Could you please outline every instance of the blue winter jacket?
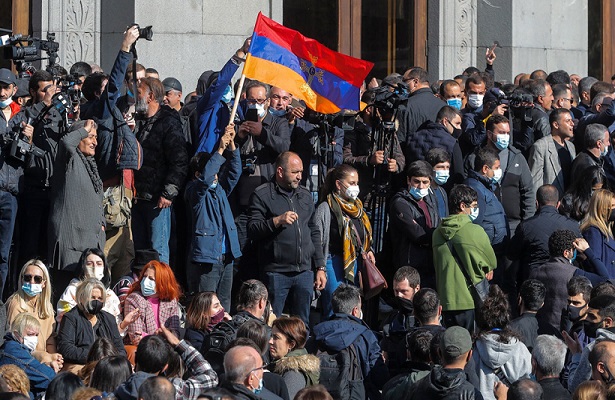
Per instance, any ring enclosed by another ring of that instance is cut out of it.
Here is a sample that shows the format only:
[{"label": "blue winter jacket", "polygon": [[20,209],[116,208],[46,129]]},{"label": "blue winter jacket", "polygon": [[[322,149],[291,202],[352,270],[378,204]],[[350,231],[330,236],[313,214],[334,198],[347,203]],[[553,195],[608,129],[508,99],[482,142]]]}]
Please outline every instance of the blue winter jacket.
[{"label": "blue winter jacket", "polygon": [[[240,150],[236,149],[228,161],[219,152],[214,152],[210,159],[206,164],[200,177],[192,180],[187,184],[185,192],[187,201],[192,211],[193,229],[191,260],[198,263],[221,263],[223,255],[230,254],[234,258],[241,257],[241,252],[236,227],[229,203],[228,197],[235,187],[238,181],[242,171],[240,155]],[[218,175],[218,186],[214,189],[210,189],[217,173]],[[226,251],[222,254],[222,245],[226,233]]]},{"label": "blue winter jacket", "polygon": [[597,258],[599,258],[605,265],[607,269],[609,279],[615,279],[615,240],[604,236],[598,228],[593,226],[592,225],[581,233],[587,241]]},{"label": "blue winter jacket", "polygon": [[49,384],[56,374],[54,370],[48,366],[41,363],[33,357],[28,349],[14,338],[13,334],[9,332],[4,337],[5,342],[0,348],[2,352],[0,356],[0,366],[10,364],[16,365],[24,371],[30,380],[30,390],[35,395],[46,391]]},{"label": "blue winter jacket", "polygon": [[232,57],[224,66],[220,72],[216,81],[211,85],[199,99],[195,111],[198,116],[198,138],[199,144],[197,152],[204,152],[211,153],[215,151],[219,139],[224,132],[225,128],[230,123],[230,112],[228,106],[221,100],[227,87],[230,85],[232,78],[240,65]]},{"label": "blue winter jacket", "polygon": [[477,191],[479,214],[474,223],[482,226],[489,238],[492,245],[502,244],[508,236],[508,224],[503,206],[494,193],[495,188],[495,184],[491,183],[488,179],[474,171],[470,169],[467,179],[463,182]]}]

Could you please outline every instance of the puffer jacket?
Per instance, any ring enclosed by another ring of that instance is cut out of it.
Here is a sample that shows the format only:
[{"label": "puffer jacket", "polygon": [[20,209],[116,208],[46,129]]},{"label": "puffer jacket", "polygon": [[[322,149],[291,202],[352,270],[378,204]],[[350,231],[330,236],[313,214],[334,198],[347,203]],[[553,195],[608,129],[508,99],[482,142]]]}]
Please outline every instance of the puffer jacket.
[{"label": "puffer jacket", "polygon": [[531,355],[527,348],[522,342],[515,338],[511,338],[509,341],[504,343],[499,340],[499,335],[492,333],[488,333],[480,335],[476,342],[476,350],[473,354],[477,370],[477,374],[479,379],[480,391],[485,400],[496,400],[494,394],[493,388],[495,383],[501,380],[500,377],[505,377],[509,383],[513,383],[524,377],[528,377],[532,370],[531,359]]},{"label": "puffer jacket", "polygon": [[13,132],[20,124],[26,120],[24,112],[21,112],[20,108],[16,103],[12,103],[8,106],[11,108],[11,117],[7,122],[4,113],[0,112],[0,146],[2,149],[0,152],[0,189],[11,193],[17,195],[23,185],[24,165],[20,161],[13,159],[8,156],[8,152],[12,142]]},{"label": "puffer jacket", "polygon": [[304,349],[298,349],[290,352],[284,357],[275,362],[274,372],[282,376],[287,386],[289,393],[289,398],[294,398],[298,391],[308,386],[319,384],[320,366],[320,359],[314,355],[310,354]]},{"label": "puffer jacket", "polygon": [[[483,398],[476,388],[466,379],[466,373],[461,369],[448,369],[437,365],[428,375],[414,384],[409,392],[398,399],[410,399],[467,400],[481,399]],[[391,400],[397,399],[397,397],[387,397]]]},{"label": "puffer jacket", "polygon": [[426,124],[422,125],[418,131],[409,134],[406,140],[406,154],[408,155],[409,161],[424,160],[428,151],[434,148],[442,148],[452,155],[453,154],[453,150],[457,144],[457,140],[450,134],[442,124],[429,121]]},{"label": "puffer jacket", "polygon": [[141,121],[135,130],[137,134],[137,138],[143,147],[144,158],[142,167],[139,171],[135,171],[135,186],[137,193],[137,198],[146,200],[157,201],[160,196],[172,201],[179,194],[179,189],[183,184],[187,175],[189,162],[179,114],[165,105],[161,105],[157,114],[145,121]]},{"label": "puffer jacket", "polygon": [[489,238],[492,245],[502,244],[509,235],[509,229],[504,209],[499,200],[494,193],[495,184],[491,183],[489,179],[477,173],[476,171],[470,170],[467,179],[463,182],[477,191],[478,199],[479,214],[474,223],[483,227]]}]

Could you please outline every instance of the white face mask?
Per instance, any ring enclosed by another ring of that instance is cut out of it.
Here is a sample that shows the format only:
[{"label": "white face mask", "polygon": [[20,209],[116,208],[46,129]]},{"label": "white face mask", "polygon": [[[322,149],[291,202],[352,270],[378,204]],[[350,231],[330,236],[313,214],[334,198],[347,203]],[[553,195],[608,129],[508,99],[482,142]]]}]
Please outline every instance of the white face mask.
[{"label": "white face mask", "polygon": [[9,97],[9,98],[3,101],[0,101],[0,108],[4,109],[5,108],[9,106],[13,101],[12,98]]},{"label": "white face mask", "polygon": [[92,267],[88,267],[88,273],[90,276],[95,278],[101,281],[104,277],[104,266],[96,266]]},{"label": "white face mask", "polygon": [[503,173],[501,168],[499,168],[493,170],[494,174],[493,178],[492,176],[492,181],[495,183],[499,183],[502,177]]},{"label": "white face mask", "polygon": [[266,112],[264,104],[260,104],[256,103],[254,104],[250,104],[248,108],[252,108],[257,110],[257,113],[259,118],[263,118],[266,114]]},{"label": "white face mask", "polygon": [[471,207],[469,216],[471,220],[471,221],[475,221],[478,217],[479,213],[479,208],[477,207],[473,208],[472,209]]},{"label": "white face mask", "polygon": [[24,336],[23,341],[24,346],[31,352],[35,350],[37,346],[38,342],[38,336]]},{"label": "white face mask", "polygon": [[359,186],[357,185],[351,185],[346,188],[345,195],[353,201],[357,199],[360,192]]},{"label": "white face mask", "polygon": [[470,94],[468,97],[468,104],[471,108],[476,109],[480,108],[483,104],[484,95],[474,94]]}]

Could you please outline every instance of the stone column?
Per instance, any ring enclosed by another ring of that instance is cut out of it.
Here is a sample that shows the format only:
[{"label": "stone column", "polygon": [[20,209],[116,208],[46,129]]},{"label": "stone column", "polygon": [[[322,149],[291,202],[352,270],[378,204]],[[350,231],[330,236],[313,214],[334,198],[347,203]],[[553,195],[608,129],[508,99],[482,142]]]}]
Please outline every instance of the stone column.
[{"label": "stone column", "polygon": [[[76,61],[84,61],[92,63],[100,63],[100,7],[101,0],[33,0],[33,20],[34,36],[46,39],[48,31],[56,34],[56,40],[60,45],[58,63],[68,70]],[[43,67],[47,65],[43,60]]]},{"label": "stone column", "polygon": [[[461,73],[465,68],[476,64],[477,54],[475,44],[477,40],[477,0],[439,0],[439,31],[438,78],[451,78]],[[434,20],[430,18],[430,23],[434,23]]]}]

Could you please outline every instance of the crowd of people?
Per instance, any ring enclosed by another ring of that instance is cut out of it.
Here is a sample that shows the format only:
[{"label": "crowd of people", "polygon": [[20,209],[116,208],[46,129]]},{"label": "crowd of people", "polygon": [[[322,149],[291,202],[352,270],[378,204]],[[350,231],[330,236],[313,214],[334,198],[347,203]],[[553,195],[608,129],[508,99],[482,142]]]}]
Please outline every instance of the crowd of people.
[{"label": "crowd of people", "polygon": [[[139,36],[137,27],[127,28],[111,72],[81,61],[67,71],[58,66],[17,78],[9,69],[0,69],[0,223],[0,326],[6,327],[0,354],[0,399],[356,399],[615,399],[615,193],[615,84],[562,71],[521,73],[511,82],[496,79],[495,52],[487,49],[485,71],[470,67],[451,79],[429,82],[427,70],[417,67],[365,83],[359,110],[343,110],[344,125],[310,110],[285,89],[250,80],[241,87],[231,81],[250,51],[248,38],[219,71],[205,71],[189,94],[173,76],[161,80],[157,71],[132,61],[130,50]],[[57,105],[69,73],[78,97],[65,109]]]}]

